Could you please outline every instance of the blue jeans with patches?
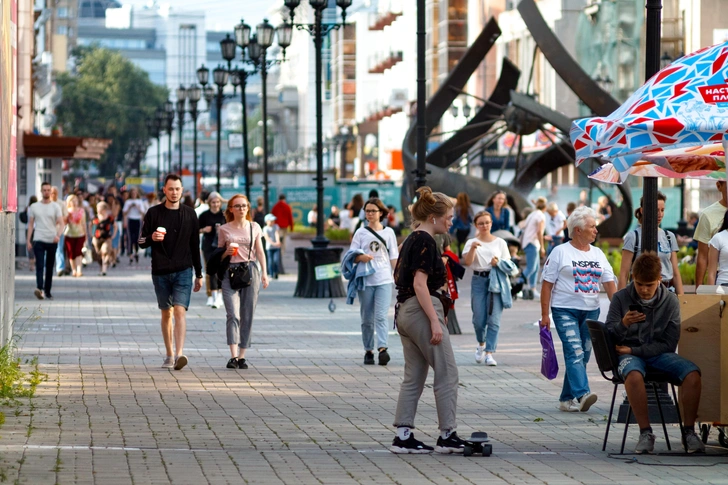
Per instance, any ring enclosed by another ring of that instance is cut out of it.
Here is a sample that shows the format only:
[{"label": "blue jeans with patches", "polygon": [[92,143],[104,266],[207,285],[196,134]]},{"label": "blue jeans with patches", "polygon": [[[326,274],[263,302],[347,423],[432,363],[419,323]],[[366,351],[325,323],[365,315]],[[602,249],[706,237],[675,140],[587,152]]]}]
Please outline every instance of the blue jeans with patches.
[{"label": "blue jeans with patches", "polygon": [[600,313],[599,309],[591,310],[583,310],[551,307],[551,311],[554,324],[562,343],[565,365],[565,376],[560,401],[566,401],[579,398],[590,392],[586,369],[591,353],[592,347],[586,320],[598,320]]}]

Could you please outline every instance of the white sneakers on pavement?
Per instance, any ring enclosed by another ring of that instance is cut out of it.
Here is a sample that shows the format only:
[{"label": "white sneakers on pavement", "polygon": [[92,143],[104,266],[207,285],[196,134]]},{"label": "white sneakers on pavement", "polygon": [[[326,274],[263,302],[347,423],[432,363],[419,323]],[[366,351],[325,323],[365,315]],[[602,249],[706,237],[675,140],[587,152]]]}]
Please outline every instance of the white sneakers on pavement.
[{"label": "white sneakers on pavement", "polygon": [[214,299],[214,301],[212,307],[215,308],[221,308],[225,305],[224,304],[221,292],[220,294],[219,292]]},{"label": "white sneakers on pavement", "polygon": [[476,348],[475,355],[475,359],[476,363],[480,364],[484,363],[486,358],[485,355],[485,347],[481,347],[479,346],[477,347]]},{"label": "white sneakers on pavement", "polygon": [[213,296],[209,296],[206,303],[206,306],[211,307],[213,306],[214,302],[214,298]]},{"label": "white sneakers on pavement", "polygon": [[576,401],[572,399],[573,400],[564,401],[560,401],[559,408],[560,411],[565,412],[579,412],[579,406],[577,402]]},{"label": "white sneakers on pavement", "polygon": [[578,399],[578,407],[580,412],[587,412],[592,405],[596,403],[598,398],[596,394],[590,392]]},{"label": "white sneakers on pavement", "polygon": [[492,354],[486,354],[485,363],[488,366],[497,366],[497,362],[496,361],[493,357]]}]

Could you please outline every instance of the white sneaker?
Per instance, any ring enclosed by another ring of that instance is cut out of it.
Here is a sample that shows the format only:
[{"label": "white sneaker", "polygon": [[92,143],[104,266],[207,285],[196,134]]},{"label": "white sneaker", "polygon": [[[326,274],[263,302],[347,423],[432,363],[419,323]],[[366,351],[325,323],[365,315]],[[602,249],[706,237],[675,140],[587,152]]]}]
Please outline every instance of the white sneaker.
[{"label": "white sneaker", "polygon": [[161,367],[164,368],[170,368],[170,369],[174,367],[174,357],[172,356],[167,356],[164,361]]},{"label": "white sneaker", "polygon": [[534,289],[532,291],[532,299],[535,300],[539,300],[540,302],[540,293],[538,290]]},{"label": "white sneaker", "polygon": [[565,412],[578,412],[579,410],[578,403],[577,403],[572,399],[573,400],[564,401],[560,401],[559,408],[560,411]]},{"label": "white sneaker", "polygon": [[481,364],[485,361],[485,348],[483,347],[478,346],[476,349],[475,354],[475,359],[476,363]]},{"label": "white sneaker", "polygon": [[596,394],[589,392],[580,398],[578,404],[580,412],[587,412],[592,405],[596,403],[598,398]]},{"label": "white sneaker", "polygon": [[213,306],[214,302],[214,298],[213,296],[209,296],[207,300],[206,306],[211,307]]},{"label": "white sneaker", "polygon": [[485,360],[485,364],[488,366],[497,366],[497,362],[496,361],[493,357],[492,354],[486,354]]},{"label": "white sneaker", "polygon": [[219,292],[217,296],[215,299],[213,304],[213,308],[222,308],[224,305],[223,299],[221,294]]}]

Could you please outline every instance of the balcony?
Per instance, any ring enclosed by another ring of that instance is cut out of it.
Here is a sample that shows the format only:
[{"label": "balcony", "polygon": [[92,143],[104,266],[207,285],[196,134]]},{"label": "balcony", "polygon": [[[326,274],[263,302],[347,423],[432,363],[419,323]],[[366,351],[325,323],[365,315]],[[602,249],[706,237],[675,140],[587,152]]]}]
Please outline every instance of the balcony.
[{"label": "balcony", "polygon": [[387,54],[382,55],[380,54],[376,55],[370,59],[370,67],[368,72],[372,74],[381,74],[403,60],[403,51],[391,51]]},{"label": "balcony", "polygon": [[369,26],[369,31],[382,31],[386,27],[392,24],[398,17],[403,14],[400,12],[385,12],[379,14],[375,16]]},{"label": "balcony", "polygon": [[368,116],[365,120],[369,122],[382,120],[382,119],[393,115],[404,110],[401,106],[395,107],[389,106],[385,106],[387,107],[382,107]]}]

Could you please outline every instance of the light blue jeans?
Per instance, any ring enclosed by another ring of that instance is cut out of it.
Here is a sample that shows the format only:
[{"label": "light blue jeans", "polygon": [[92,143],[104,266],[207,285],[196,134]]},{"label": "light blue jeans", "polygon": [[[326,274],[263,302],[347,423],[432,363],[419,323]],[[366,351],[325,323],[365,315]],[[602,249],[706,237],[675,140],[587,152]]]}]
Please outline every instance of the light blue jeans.
[{"label": "light blue jeans", "polygon": [[377,343],[377,349],[388,348],[388,330],[389,326],[388,315],[392,295],[393,283],[373,286],[366,286],[364,290],[358,292],[360,304],[362,339],[366,351],[374,351],[374,335],[376,329]]},{"label": "light blue jeans", "polygon": [[536,287],[537,278],[540,267],[540,258],[539,249],[534,244],[530,243],[523,249],[526,257],[527,265],[523,275],[531,289]]},{"label": "light blue jeans", "polygon": [[56,274],[65,270],[65,246],[64,242],[65,238],[63,234],[60,237],[56,250],[55,264],[55,268]]},{"label": "light blue jeans", "polygon": [[489,291],[490,277],[476,276],[475,274],[472,279],[471,288],[471,306],[473,314],[473,324],[478,342],[486,344],[485,348],[486,352],[495,352],[497,345],[500,324],[503,308],[501,296],[498,294],[493,294],[493,301],[492,312],[489,314],[491,300]]},{"label": "light blue jeans", "polygon": [[591,354],[592,346],[586,320],[598,320],[600,313],[599,309],[591,310],[583,310],[551,307],[551,311],[554,325],[562,342],[565,365],[565,376],[560,401],[566,401],[579,398],[590,392],[586,368]]}]

